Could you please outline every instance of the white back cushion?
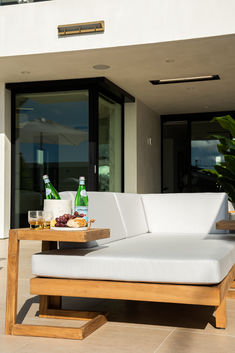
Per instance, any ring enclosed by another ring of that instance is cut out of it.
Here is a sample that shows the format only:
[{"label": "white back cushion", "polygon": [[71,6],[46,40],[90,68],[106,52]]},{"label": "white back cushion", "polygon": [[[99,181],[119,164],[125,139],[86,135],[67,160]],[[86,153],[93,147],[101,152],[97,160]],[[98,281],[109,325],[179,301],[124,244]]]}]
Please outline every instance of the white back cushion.
[{"label": "white back cushion", "polygon": [[74,202],[77,191],[64,191],[59,193],[62,200],[63,199],[68,200],[72,200],[72,206],[74,209]]},{"label": "white back cushion", "polygon": [[[126,237],[126,230],[115,195],[114,193],[108,192],[88,192],[88,219],[94,218],[95,220],[94,227],[99,228],[110,228],[110,238],[104,239],[97,241],[99,245],[124,238]],[[72,199],[74,204],[74,199],[76,195],[76,192],[70,191],[60,193],[62,199]]]},{"label": "white back cushion", "polygon": [[146,219],[143,205],[141,195],[137,194],[123,193],[116,193],[115,196],[117,200],[124,223],[125,224],[127,237],[129,237],[141,234],[148,232],[148,227]]},{"label": "white back cushion", "polygon": [[223,231],[216,230],[216,223],[218,220],[227,219],[227,206],[228,208],[227,195],[224,193],[181,193],[169,194],[146,194],[142,196],[149,232],[178,234],[191,233],[199,233],[203,234],[214,233],[223,233]]},{"label": "white back cushion", "polygon": [[98,241],[100,245],[112,241],[121,239],[126,237],[126,230],[114,193],[108,192],[88,192],[89,205],[88,210],[89,219],[93,217],[96,221],[94,224],[95,227],[100,228],[110,228],[111,234],[109,239],[105,239]]}]

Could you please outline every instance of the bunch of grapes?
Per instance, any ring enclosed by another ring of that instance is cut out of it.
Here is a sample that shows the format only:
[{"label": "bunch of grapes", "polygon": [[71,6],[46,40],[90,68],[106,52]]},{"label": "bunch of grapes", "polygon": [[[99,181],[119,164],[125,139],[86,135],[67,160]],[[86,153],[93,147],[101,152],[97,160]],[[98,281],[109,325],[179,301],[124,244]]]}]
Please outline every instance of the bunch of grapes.
[{"label": "bunch of grapes", "polygon": [[55,227],[68,227],[67,224],[67,223],[69,219],[73,219],[77,217],[81,217],[82,216],[77,213],[79,212],[74,212],[73,216],[72,214],[65,214],[61,216],[56,218],[56,222]]}]

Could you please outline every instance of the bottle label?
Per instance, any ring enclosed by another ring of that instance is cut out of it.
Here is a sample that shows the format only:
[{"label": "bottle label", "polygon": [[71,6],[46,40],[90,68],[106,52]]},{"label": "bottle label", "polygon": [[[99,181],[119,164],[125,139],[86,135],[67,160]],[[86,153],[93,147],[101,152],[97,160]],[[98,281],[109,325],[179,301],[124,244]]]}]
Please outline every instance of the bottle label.
[{"label": "bottle label", "polygon": [[45,178],[44,181],[44,183],[50,183],[50,182],[49,178]]},{"label": "bottle label", "polygon": [[78,212],[80,218],[84,218],[88,224],[88,207],[86,206],[75,206],[75,207],[74,211]]},{"label": "bottle label", "polygon": [[51,193],[51,189],[50,188],[46,188],[46,197],[50,195]]},{"label": "bottle label", "polygon": [[86,197],[87,195],[87,193],[85,189],[81,190],[80,194],[82,197]]}]

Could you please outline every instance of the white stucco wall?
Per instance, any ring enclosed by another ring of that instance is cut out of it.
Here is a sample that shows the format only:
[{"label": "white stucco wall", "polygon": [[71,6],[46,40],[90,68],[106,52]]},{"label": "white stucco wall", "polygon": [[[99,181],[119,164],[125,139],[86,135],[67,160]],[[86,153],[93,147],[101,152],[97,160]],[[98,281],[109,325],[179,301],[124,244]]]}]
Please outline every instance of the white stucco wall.
[{"label": "white stucco wall", "polygon": [[10,202],[11,196],[10,192],[11,186],[11,143],[10,139],[11,133],[10,131],[11,127],[10,100],[10,92],[5,89],[5,84],[0,81],[0,216],[0,238],[8,237],[8,233],[10,226]]},{"label": "white stucco wall", "polygon": [[125,106],[125,139],[124,143],[125,149],[125,192],[136,193],[152,193],[161,192],[161,136],[160,117],[140,101],[138,100],[134,103],[127,103]]},{"label": "white stucco wall", "polygon": [[[235,23],[234,19],[235,5],[235,0],[176,0],[144,0],[121,0],[117,1],[103,0],[91,0],[87,1],[77,0],[54,0],[42,2],[4,6],[0,6],[0,56],[6,56],[69,51],[130,45],[161,42],[213,36],[235,33]],[[98,20],[105,20],[105,32],[101,34],[94,34],[57,38],[57,26],[63,24],[70,24]]]},{"label": "white stucco wall", "polygon": [[156,193],[161,192],[161,131],[160,116],[151,110],[145,105],[139,101],[137,101],[137,170],[137,193]]},{"label": "white stucco wall", "polygon": [[124,180],[125,184],[124,187],[124,191],[128,193],[137,193],[137,107],[136,103],[125,103],[125,121],[124,130],[125,134],[124,139]]}]

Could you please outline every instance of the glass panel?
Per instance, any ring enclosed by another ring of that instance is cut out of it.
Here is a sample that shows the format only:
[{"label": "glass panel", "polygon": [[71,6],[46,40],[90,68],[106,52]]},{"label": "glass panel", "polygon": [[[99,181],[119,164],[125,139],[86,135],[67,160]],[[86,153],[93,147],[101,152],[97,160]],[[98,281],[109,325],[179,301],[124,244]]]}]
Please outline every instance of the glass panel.
[{"label": "glass panel", "polygon": [[173,192],[184,192],[188,191],[189,186],[188,173],[188,166],[187,143],[187,121],[169,121],[164,123],[163,128],[163,191],[168,193]]},{"label": "glass panel", "polygon": [[212,138],[211,135],[227,135],[225,131],[220,126],[217,122],[203,121],[193,121],[191,124],[191,176],[192,192],[201,192],[205,191],[209,192],[218,191],[218,187],[216,183],[216,177],[208,174],[202,170],[205,169],[214,169],[215,165],[223,161],[223,155],[218,152],[217,148],[218,140]]},{"label": "glass panel", "polygon": [[118,103],[100,94],[99,99],[99,158],[98,165],[99,187],[99,191],[103,191],[122,192],[122,140],[121,136],[122,126],[122,121],[121,104]]},{"label": "glass panel", "polygon": [[44,196],[44,187],[42,179],[42,174],[48,174],[52,183],[58,191],[71,190],[76,190],[78,186],[78,177],[83,174],[88,182],[88,150],[89,146],[88,141],[88,91],[74,91],[42,93],[26,94],[16,94],[16,130],[15,153],[15,218],[14,227],[24,227],[27,223],[26,211],[31,210],[42,209]]}]

